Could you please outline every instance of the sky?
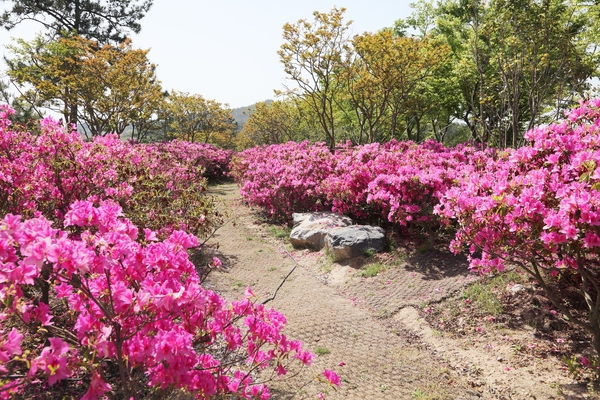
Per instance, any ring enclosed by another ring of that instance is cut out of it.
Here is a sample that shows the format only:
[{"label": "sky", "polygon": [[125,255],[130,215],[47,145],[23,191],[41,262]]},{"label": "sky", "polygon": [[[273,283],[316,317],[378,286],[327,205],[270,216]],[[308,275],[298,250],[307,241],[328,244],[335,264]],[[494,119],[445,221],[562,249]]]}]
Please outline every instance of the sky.
[{"label": "sky", "polygon": [[[300,19],[312,20],[313,11],[328,12],[334,7],[345,7],[344,21],[354,21],[350,27],[350,35],[377,31],[382,28],[392,26],[395,20],[411,15],[410,3],[415,0],[349,0],[334,2],[319,0],[154,0],[153,6],[141,22],[142,30],[139,34],[132,34],[132,44],[134,48],[151,49],[148,55],[149,60],[157,65],[157,76],[165,90],[175,90],[195,94],[227,104],[233,108],[244,107],[260,101],[275,99],[274,89],[282,90],[287,80],[277,52],[283,42],[282,27],[287,22],[294,23]],[[11,43],[11,36],[31,40],[44,29],[41,24],[27,22],[9,32],[0,29],[0,50],[4,56],[11,56],[4,46]]]}]

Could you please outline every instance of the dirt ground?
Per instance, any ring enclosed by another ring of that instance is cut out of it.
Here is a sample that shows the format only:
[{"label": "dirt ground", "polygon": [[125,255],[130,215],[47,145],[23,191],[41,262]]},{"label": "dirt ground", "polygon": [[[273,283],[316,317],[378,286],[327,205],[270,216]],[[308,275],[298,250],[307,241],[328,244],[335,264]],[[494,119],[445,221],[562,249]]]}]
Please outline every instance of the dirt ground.
[{"label": "dirt ground", "polygon": [[[505,311],[498,316],[480,311],[465,294],[472,283],[480,279],[468,273],[466,260],[441,250],[423,252],[413,251],[390,260],[388,255],[337,264],[320,252],[294,251],[285,241],[274,237],[270,225],[261,220],[256,212],[242,204],[235,183],[212,186],[210,190],[219,200],[223,210],[229,213],[228,220],[207,243],[223,263],[223,269],[211,273],[205,284],[230,300],[240,299],[248,285],[260,298],[267,298],[293,268],[298,265],[269,304],[287,316],[286,334],[293,339],[301,341],[318,356],[312,366],[269,382],[273,399],[314,399],[320,391],[329,399],[581,399],[600,398],[580,379],[574,381],[561,357],[585,354],[589,349],[589,338],[565,324],[542,300],[538,302],[535,287],[525,282],[515,289],[512,282],[497,284],[499,296],[504,299]],[[342,386],[335,391],[324,384],[320,374],[325,369],[334,369],[342,379]],[[374,262],[388,266],[373,277],[364,276],[365,265]],[[520,304],[533,304],[535,309],[523,309]]]}]

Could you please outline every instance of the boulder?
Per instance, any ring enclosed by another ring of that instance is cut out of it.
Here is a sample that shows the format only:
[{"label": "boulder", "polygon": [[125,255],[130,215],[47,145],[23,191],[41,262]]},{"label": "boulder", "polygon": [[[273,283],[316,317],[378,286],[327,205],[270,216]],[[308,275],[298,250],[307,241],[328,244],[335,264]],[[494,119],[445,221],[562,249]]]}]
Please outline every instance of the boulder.
[{"label": "boulder", "polygon": [[294,213],[293,216],[294,225],[290,235],[290,241],[294,248],[307,248],[318,251],[322,249],[325,245],[325,237],[328,231],[334,228],[349,226],[354,222],[350,218],[343,215],[329,212],[318,212],[316,213]]},{"label": "boulder", "polygon": [[349,259],[355,257],[364,255],[369,251],[377,252],[383,249],[385,245],[385,233],[384,228],[364,225],[355,225],[351,226],[330,229],[325,238],[325,246],[328,252],[332,253],[335,262]]}]

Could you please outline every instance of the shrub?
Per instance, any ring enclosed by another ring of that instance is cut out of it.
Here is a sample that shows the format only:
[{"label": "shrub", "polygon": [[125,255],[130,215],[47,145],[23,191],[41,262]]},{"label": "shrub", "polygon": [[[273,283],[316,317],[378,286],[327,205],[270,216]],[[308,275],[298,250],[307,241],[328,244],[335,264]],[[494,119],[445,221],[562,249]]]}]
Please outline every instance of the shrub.
[{"label": "shrub", "polygon": [[[51,387],[59,381],[72,377],[88,376],[92,379],[84,399],[95,399],[110,391],[119,398],[139,398],[145,389],[138,384],[145,380],[154,391],[180,387],[200,398],[234,392],[242,398],[269,398],[265,384],[253,384],[252,373],[273,366],[279,375],[284,374],[288,363],[294,358],[308,365],[313,356],[302,349],[300,342],[288,340],[281,331],[286,321],[283,315],[254,302],[249,288],[243,300],[229,305],[214,292],[202,288],[185,250],[198,245],[196,237],[176,230],[165,241],[157,241],[154,231],[146,230],[139,239],[137,227],[121,216],[121,208],[113,201],[104,201],[97,208],[89,201],[76,201],[65,215],[65,230],[52,229],[50,221],[42,217],[22,221],[20,216],[8,215],[0,222],[0,299],[4,308],[0,317],[5,328],[0,334],[0,397],[6,398],[37,379],[42,379]],[[50,301],[44,303],[36,294],[35,285],[40,279],[52,287]],[[108,371],[116,371],[118,377],[110,378]]]},{"label": "shrub", "polygon": [[[588,330],[594,337],[593,347],[600,353],[600,171],[600,99],[586,101],[568,114],[565,120],[555,124],[531,130],[526,135],[529,145],[488,160],[486,169],[472,174],[447,192],[437,210],[441,216],[455,219],[460,227],[451,246],[455,252],[466,246],[470,254],[470,267],[482,273],[502,271],[507,263],[517,265],[535,279],[551,302],[571,321]],[[572,300],[578,297],[579,302],[587,307],[587,315],[580,315]]]},{"label": "shrub", "polygon": [[233,160],[231,173],[240,186],[240,193],[247,203],[263,208],[268,216],[274,218],[289,218],[293,212],[316,211],[326,209],[325,197],[320,190],[320,184],[332,171],[332,156],[324,143],[317,143],[312,145],[307,141],[300,143],[289,142],[285,144],[255,147],[239,153]]},{"label": "shrub", "polygon": [[383,144],[376,143],[354,147],[347,146],[342,152],[336,153],[334,171],[322,184],[322,190],[333,205],[333,211],[350,214],[361,219],[373,219],[378,216],[398,226],[415,226],[423,229],[431,234],[438,228],[439,222],[433,211],[443,193],[457,181],[465,172],[469,157],[476,152],[468,147],[449,149],[438,143],[430,141],[420,145],[410,142],[391,142]]},{"label": "shrub", "polygon": [[119,203],[128,217],[138,226],[159,231],[159,237],[166,237],[173,229],[186,230],[201,237],[207,236],[221,222],[221,218],[213,206],[213,200],[205,195],[206,181],[202,175],[206,167],[189,155],[189,147],[183,141],[164,145],[134,145],[121,141],[114,135],[96,138],[93,142],[85,143],[76,132],[69,132],[50,118],[43,120],[38,135],[11,129],[8,117],[13,111],[5,107],[0,115],[0,194],[0,214],[13,213],[31,217],[39,213],[52,220],[61,222],[68,208],[74,201],[87,199],[97,203],[106,199],[113,199]]}]

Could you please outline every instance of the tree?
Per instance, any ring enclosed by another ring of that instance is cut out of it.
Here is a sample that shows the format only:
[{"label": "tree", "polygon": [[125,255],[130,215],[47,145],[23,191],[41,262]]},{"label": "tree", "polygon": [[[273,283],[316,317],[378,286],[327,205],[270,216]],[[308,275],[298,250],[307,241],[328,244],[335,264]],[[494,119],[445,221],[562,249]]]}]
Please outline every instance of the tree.
[{"label": "tree", "polygon": [[590,34],[594,21],[587,7],[572,1],[562,0],[533,1],[529,0],[512,1],[498,0],[487,2],[476,0],[446,0],[433,13],[437,15],[436,26],[431,32],[450,45],[463,98],[462,118],[471,129],[474,139],[503,147],[520,145],[524,132],[536,125],[551,122],[561,116],[565,108],[573,105],[573,100],[584,95],[590,78],[596,75],[597,56],[595,52],[594,37]]},{"label": "tree", "polygon": [[141,142],[155,140],[157,136],[163,139],[167,136],[164,131],[164,127],[166,123],[166,118],[168,113],[167,108],[167,102],[168,92],[164,92],[161,97],[154,98],[155,102],[152,104],[140,109],[134,110],[132,114],[131,127],[131,140],[138,142]]},{"label": "tree", "polygon": [[355,111],[360,130],[360,142],[363,143],[363,132],[367,142],[381,141],[398,136],[399,118],[402,114],[413,119],[415,113],[427,111],[429,103],[415,100],[421,99],[425,83],[445,61],[449,52],[449,47],[440,42],[426,37],[422,39],[397,36],[389,28],[374,34],[370,33],[355,36],[352,42],[355,55],[346,72],[348,85],[348,93]]},{"label": "tree", "polygon": [[7,75],[20,87],[31,86],[22,94],[30,103],[48,108],[63,115],[66,124],[77,124],[77,96],[75,88],[75,77],[81,75],[81,68],[80,57],[86,50],[85,45],[89,44],[82,41],[73,41],[70,37],[55,41],[37,35],[30,43],[22,39],[16,39],[16,45],[10,45],[6,48],[13,53],[14,57],[6,59],[8,67]]},{"label": "tree", "polygon": [[168,128],[168,135],[191,142],[201,141],[199,142],[233,145],[232,139],[233,133],[237,130],[231,110],[227,105],[223,105],[213,100],[207,100],[200,95],[196,94],[192,95],[188,93],[174,91],[169,95],[167,108]]},{"label": "tree", "polygon": [[153,4],[153,0],[24,0],[9,0],[13,7],[5,11],[0,18],[0,25],[10,30],[20,23],[25,20],[33,20],[45,26],[55,36],[65,32],[96,40],[100,43],[121,42],[127,37],[126,32],[130,30],[138,34],[142,27],[138,21],[143,18]]},{"label": "tree", "polygon": [[163,96],[161,86],[155,75],[155,65],[150,63],[147,58],[148,50],[133,49],[128,39],[117,46],[108,44],[100,46],[94,41],[77,36],[63,37],[55,41],[49,41],[40,35],[30,43],[19,39],[16,46],[9,46],[15,57],[7,60],[9,76],[18,84],[31,86],[23,95],[31,104],[38,104],[62,113],[67,124],[77,123],[79,119],[85,123],[91,136],[103,135],[110,132],[121,134],[125,128],[144,114],[150,115],[156,112]]},{"label": "tree", "polygon": [[253,110],[239,135],[253,145],[276,144],[284,143],[288,141],[299,141],[301,137],[302,123],[300,113],[295,104],[290,100],[285,101],[261,102],[255,104],[255,109]]},{"label": "tree", "polygon": [[127,126],[135,121],[139,123],[140,119],[158,113],[164,98],[160,82],[156,78],[155,72],[156,66],[148,61],[147,55],[150,50],[132,49],[130,41],[126,40],[117,46],[107,44],[95,51],[88,52],[82,60],[83,67],[78,86],[78,91],[82,113],[81,119],[90,129],[92,136],[96,136],[111,132],[121,135]]},{"label": "tree", "polygon": [[330,149],[334,148],[336,144],[335,123],[334,113],[335,109],[336,96],[342,88],[343,83],[336,77],[342,69],[345,55],[348,50],[348,38],[346,32],[351,22],[343,22],[344,8],[334,8],[328,13],[313,12],[314,23],[304,20],[300,20],[295,24],[286,23],[283,28],[283,36],[286,42],[282,46],[278,52],[285,71],[298,86],[301,97],[318,117],[320,126],[323,130]]},{"label": "tree", "polygon": [[552,117],[559,118],[567,106],[572,105],[574,100],[583,96],[589,78],[594,74],[597,62],[593,54],[587,52],[588,44],[580,39],[588,24],[588,17],[576,11],[568,2],[561,0],[550,0],[539,2],[525,0],[515,1],[497,0],[491,3],[490,18],[485,27],[490,33],[490,42],[494,49],[495,72],[500,82],[499,101],[506,113],[498,118],[502,124],[498,129],[500,145],[516,147],[522,137],[522,133],[533,128],[541,122],[547,122],[544,116],[545,106],[552,105],[556,110]]},{"label": "tree", "polygon": [[24,130],[32,131],[36,131],[39,126],[38,119],[43,117],[43,115],[34,105],[29,103],[21,97],[16,96],[8,90],[10,84],[2,80],[0,83],[0,101],[9,105],[14,110],[13,114],[9,116],[12,124],[23,127]]}]

